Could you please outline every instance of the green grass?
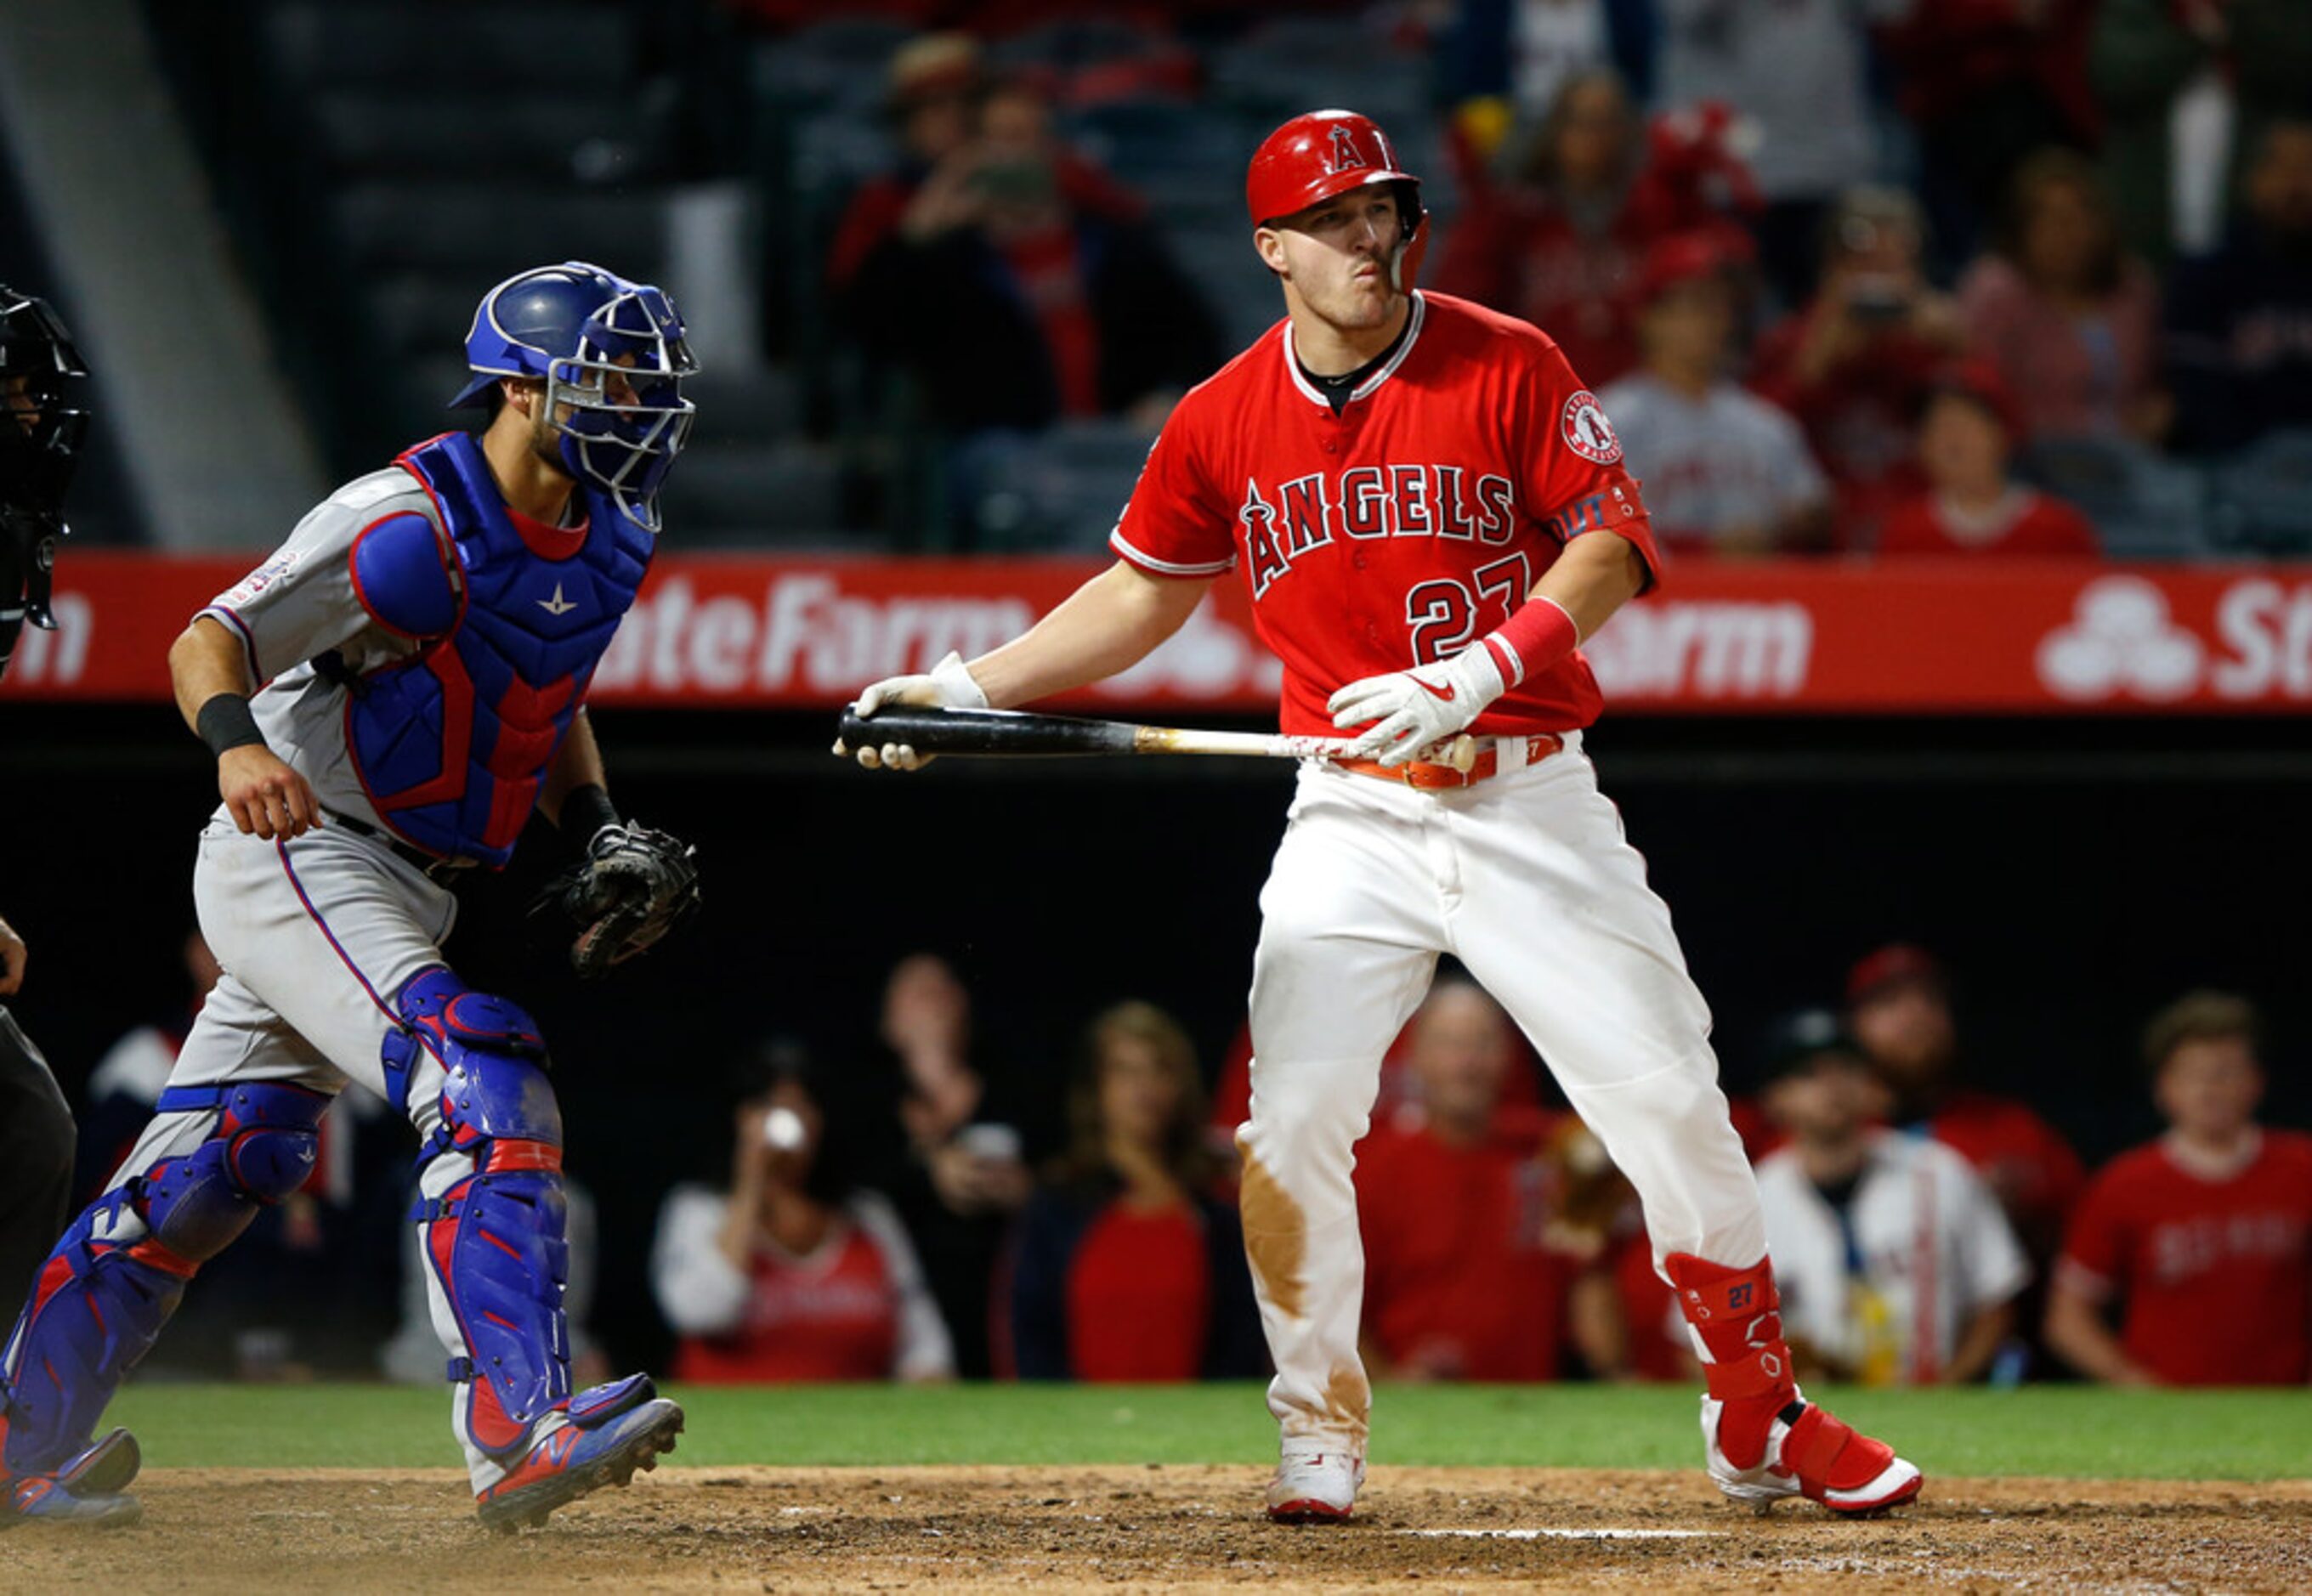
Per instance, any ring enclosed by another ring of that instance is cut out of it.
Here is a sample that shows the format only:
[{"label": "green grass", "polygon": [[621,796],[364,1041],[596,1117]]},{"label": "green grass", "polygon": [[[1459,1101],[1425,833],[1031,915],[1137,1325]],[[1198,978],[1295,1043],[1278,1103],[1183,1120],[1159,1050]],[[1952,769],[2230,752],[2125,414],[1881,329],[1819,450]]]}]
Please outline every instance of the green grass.
[{"label": "green grass", "polygon": [[[1121,1387],[961,1385],[924,1390],[883,1387],[676,1390],[690,1417],[676,1461],[689,1464],[860,1465],[1263,1462],[1274,1436],[1257,1386]],[[1817,1391],[1847,1419],[1894,1441],[1931,1474],[2256,1479],[2312,1477],[2312,1390],[2147,1392],[2050,1386],[2013,1391]],[[155,1384],[130,1388],[105,1420],[135,1429],[153,1466],[424,1466],[453,1464],[445,1393],[376,1386],[214,1386]],[[1377,1397],[1372,1461],[1385,1464],[1689,1468],[1700,1462],[1693,1395],[1673,1387],[1383,1387]]]}]

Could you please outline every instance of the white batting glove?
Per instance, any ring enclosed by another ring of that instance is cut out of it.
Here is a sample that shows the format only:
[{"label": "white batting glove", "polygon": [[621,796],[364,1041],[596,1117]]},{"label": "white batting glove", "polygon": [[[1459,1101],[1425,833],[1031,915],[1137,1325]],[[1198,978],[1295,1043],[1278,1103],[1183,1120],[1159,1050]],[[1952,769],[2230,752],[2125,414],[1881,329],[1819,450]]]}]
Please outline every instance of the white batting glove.
[{"label": "white batting glove", "polygon": [[1479,642],[1449,659],[1409,670],[1365,677],[1340,688],[1327,702],[1336,728],[1345,730],[1371,722],[1345,752],[1350,758],[1377,757],[1380,763],[1393,767],[1407,763],[1437,743],[1467,728],[1507,687],[1489,650]]},{"label": "white batting glove", "polygon": [[[885,703],[963,709],[989,709],[989,700],[955,651],[950,651],[927,673],[906,675],[884,679],[864,688],[851,708],[861,719],[870,718]],[[838,739],[831,751],[839,757],[852,756],[864,768],[915,771],[931,762],[933,755],[917,754],[911,746],[898,743],[863,746],[854,752]]]}]

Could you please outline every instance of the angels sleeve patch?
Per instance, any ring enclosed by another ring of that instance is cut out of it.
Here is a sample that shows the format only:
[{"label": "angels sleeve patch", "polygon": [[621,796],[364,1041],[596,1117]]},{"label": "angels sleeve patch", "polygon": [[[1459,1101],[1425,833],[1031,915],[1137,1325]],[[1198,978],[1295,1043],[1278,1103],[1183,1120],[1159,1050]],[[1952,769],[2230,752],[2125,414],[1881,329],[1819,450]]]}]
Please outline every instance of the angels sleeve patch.
[{"label": "angels sleeve patch", "polygon": [[1567,397],[1562,414],[1562,432],[1565,442],[1577,455],[1594,463],[1603,465],[1616,463],[1622,457],[1621,443],[1595,394],[1584,388]]}]

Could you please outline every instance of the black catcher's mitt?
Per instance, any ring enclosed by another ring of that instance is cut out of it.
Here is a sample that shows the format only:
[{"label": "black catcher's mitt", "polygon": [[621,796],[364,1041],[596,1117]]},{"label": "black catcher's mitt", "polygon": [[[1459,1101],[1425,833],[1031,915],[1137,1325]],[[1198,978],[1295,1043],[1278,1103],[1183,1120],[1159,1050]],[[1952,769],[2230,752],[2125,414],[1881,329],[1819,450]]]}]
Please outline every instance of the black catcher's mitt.
[{"label": "black catcher's mitt", "polygon": [[560,918],[577,929],[569,955],[573,967],[581,979],[598,980],[612,967],[651,947],[696,909],[699,900],[695,849],[667,833],[627,822],[602,827],[589,842],[586,857],[558,874],[530,905],[532,920]]}]

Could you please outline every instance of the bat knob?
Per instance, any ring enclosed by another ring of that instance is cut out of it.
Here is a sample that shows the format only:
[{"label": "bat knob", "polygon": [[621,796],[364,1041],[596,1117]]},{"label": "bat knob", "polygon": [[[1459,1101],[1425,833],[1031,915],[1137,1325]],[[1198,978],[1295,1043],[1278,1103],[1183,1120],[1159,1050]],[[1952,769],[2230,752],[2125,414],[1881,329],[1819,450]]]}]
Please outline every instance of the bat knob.
[{"label": "bat knob", "polygon": [[1441,762],[1465,774],[1475,768],[1478,753],[1477,739],[1467,734],[1462,734],[1450,740],[1442,751],[1443,756]]}]

